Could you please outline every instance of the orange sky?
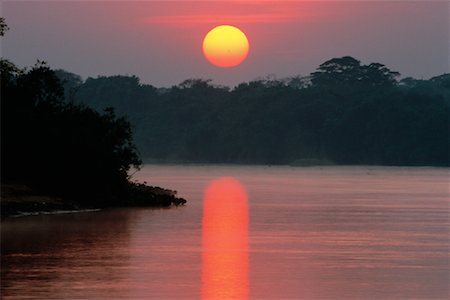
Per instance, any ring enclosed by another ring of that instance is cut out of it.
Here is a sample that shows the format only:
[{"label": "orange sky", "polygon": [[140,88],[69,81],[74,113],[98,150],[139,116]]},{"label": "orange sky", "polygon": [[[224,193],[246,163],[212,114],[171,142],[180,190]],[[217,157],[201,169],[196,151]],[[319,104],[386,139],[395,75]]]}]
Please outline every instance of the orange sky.
[{"label": "orange sky", "polygon": [[[3,1],[2,12],[11,28],[2,42],[3,55],[22,66],[33,64],[38,59],[47,60],[53,68],[63,68],[86,77],[99,75],[132,74],[139,76],[143,82],[159,86],[170,86],[188,78],[211,78],[217,83],[231,85],[272,74],[282,77],[299,74],[306,75],[327,59],[347,55],[355,56],[364,63],[381,62],[406,76],[424,78],[449,72],[449,2],[361,1],[342,2],[338,1],[203,1],[199,2],[183,1],[23,1]],[[204,59],[201,49],[202,38],[210,28],[223,23],[238,26],[246,33],[250,41],[251,50],[246,61],[238,67],[224,70],[214,67]]]}]

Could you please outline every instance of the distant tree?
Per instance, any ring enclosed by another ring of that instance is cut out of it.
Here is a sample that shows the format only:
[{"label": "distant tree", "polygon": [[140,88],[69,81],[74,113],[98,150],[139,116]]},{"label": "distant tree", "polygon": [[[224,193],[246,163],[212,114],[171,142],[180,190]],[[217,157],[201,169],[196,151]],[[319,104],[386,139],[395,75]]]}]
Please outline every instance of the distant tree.
[{"label": "distant tree", "polygon": [[192,78],[194,79],[189,79],[185,80],[178,85],[173,88],[175,88],[186,89],[199,88],[206,89],[215,87],[211,84],[212,80],[213,79],[198,79]]},{"label": "distant tree", "polygon": [[430,81],[435,84],[443,88],[450,89],[450,73],[446,73],[448,74],[445,74],[431,78]]},{"label": "distant tree", "polygon": [[362,82],[368,85],[377,86],[391,86],[396,84],[397,82],[396,78],[400,76],[399,72],[392,71],[384,65],[379,63],[372,63],[362,67],[362,72],[363,76],[361,79]]},{"label": "distant tree", "polygon": [[0,17],[0,36],[4,36],[5,33],[8,29],[9,31],[9,28],[6,23],[4,17]]},{"label": "distant tree", "polygon": [[312,84],[317,85],[337,84],[345,82],[347,83],[356,82],[362,79],[362,75],[363,77],[360,61],[354,58],[349,56],[338,58],[334,58],[323,63],[319,66],[315,72],[311,73],[311,80]]},{"label": "distant tree", "polygon": [[205,79],[187,79],[182,82],[178,85],[172,87],[173,94],[181,94],[185,97],[196,97],[201,96],[201,98],[206,96],[211,97],[215,97],[220,96],[229,91],[228,87],[212,84],[212,79],[203,80]]},{"label": "distant tree", "polygon": [[132,118],[136,115],[151,109],[151,100],[157,97],[157,89],[150,85],[145,85],[141,84],[138,77],[134,76],[101,76],[97,78],[87,78],[85,82],[77,88],[75,98],[77,102],[86,104],[100,112],[109,107],[114,107],[120,116],[127,116]]},{"label": "distant tree", "polygon": [[76,74],[60,69],[54,71],[56,76],[60,81],[63,86],[66,101],[75,101],[75,97],[78,90],[81,86],[83,83],[82,77]]},{"label": "distant tree", "polygon": [[396,78],[401,74],[390,70],[382,64],[378,63],[372,63],[368,65],[361,65],[360,61],[350,56],[346,56],[341,58],[333,58],[320,65],[316,72],[311,73],[311,81],[313,85],[332,85],[351,84],[355,85],[362,84],[370,86],[379,86],[394,85],[396,82]]},{"label": "distant tree", "polygon": [[294,76],[287,78],[284,80],[285,84],[286,85],[292,88],[297,89],[303,89],[309,87],[311,84],[311,77],[309,76],[303,76],[297,75],[299,76]]},{"label": "distant tree", "polygon": [[411,77],[407,77],[402,79],[399,81],[399,86],[404,87],[410,89],[408,88],[413,88],[420,85],[424,83],[426,84],[426,81],[424,80],[419,80]]}]

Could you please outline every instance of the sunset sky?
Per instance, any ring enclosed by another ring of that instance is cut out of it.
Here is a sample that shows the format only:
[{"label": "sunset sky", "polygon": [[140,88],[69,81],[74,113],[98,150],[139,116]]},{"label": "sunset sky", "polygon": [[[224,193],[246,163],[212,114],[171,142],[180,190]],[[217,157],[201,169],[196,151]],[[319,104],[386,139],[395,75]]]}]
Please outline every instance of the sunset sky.
[{"label": "sunset sky", "polygon": [[[2,14],[11,29],[2,40],[2,55],[22,67],[33,65],[37,59],[47,61],[52,68],[61,68],[79,74],[85,79],[89,76],[122,74],[137,75],[142,82],[161,87],[175,85],[188,78],[213,79],[214,83],[233,86],[240,82],[247,81],[273,74],[280,78],[299,74],[307,75],[323,62],[331,58],[349,55],[359,59],[364,63],[380,62],[403,75],[427,79],[433,76],[449,72],[449,2],[413,1],[352,1],[348,2],[332,1],[254,1],[203,1],[199,2],[181,1],[72,1],[2,1]],[[238,67],[223,69],[211,65],[202,55],[202,39],[211,28],[221,24],[235,25],[244,31],[249,39],[250,51],[246,60]]]}]

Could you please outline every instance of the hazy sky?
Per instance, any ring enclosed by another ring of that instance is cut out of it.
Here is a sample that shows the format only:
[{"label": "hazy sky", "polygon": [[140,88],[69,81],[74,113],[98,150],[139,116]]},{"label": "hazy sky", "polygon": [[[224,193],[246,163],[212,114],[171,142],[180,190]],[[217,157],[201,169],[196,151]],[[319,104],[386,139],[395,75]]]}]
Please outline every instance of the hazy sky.
[{"label": "hazy sky", "polygon": [[[2,1],[2,13],[10,28],[2,42],[2,55],[20,66],[31,66],[39,59],[47,61],[52,68],[62,68],[78,74],[85,78],[89,76],[122,74],[137,75],[143,82],[158,86],[171,86],[189,78],[211,78],[216,83],[232,86],[238,83],[273,74],[280,78],[298,74],[307,75],[329,58],[351,55],[365,63],[380,62],[405,76],[427,78],[449,72],[449,2],[415,1],[327,1],[203,1],[199,2],[183,1],[86,1]],[[227,69],[214,67],[204,59],[201,49],[202,39],[209,29],[219,24],[230,24],[240,27],[247,35],[250,42],[250,52],[246,61],[238,67]]]}]

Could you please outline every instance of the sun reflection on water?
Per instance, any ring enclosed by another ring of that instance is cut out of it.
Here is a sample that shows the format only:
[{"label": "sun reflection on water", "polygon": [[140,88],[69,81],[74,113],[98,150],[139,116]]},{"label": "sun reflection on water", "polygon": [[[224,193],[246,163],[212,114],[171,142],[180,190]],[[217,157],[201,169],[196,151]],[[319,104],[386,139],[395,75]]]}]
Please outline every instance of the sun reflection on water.
[{"label": "sun reflection on water", "polygon": [[244,187],[234,177],[223,177],[211,182],[204,192],[202,240],[203,253],[202,278],[202,299],[247,299],[249,290],[248,277],[248,225],[249,221],[248,212],[248,198]]}]

